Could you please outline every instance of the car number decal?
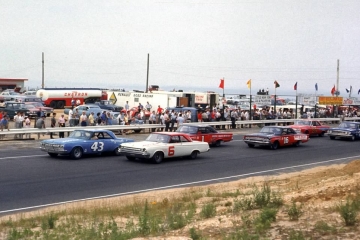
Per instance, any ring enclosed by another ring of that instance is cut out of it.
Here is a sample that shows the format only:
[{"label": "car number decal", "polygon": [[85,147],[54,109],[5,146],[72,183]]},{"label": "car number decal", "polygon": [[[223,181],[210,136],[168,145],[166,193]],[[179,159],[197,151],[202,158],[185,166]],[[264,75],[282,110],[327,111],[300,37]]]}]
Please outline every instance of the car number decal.
[{"label": "car number decal", "polygon": [[94,142],[92,146],[91,147],[92,150],[95,151],[102,151],[104,146],[104,143],[102,142]]},{"label": "car number decal", "polygon": [[168,156],[173,156],[175,152],[174,147],[175,146],[169,146],[168,149]]},{"label": "car number decal", "polygon": [[289,142],[289,141],[288,137],[284,137],[284,144],[288,144]]}]

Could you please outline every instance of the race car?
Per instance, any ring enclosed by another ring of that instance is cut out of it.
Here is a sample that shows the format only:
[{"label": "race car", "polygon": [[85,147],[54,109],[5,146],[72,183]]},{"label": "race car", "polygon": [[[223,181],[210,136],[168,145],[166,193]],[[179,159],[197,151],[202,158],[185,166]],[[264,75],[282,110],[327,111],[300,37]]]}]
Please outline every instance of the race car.
[{"label": "race car", "polygon": [[329,129],[328,132],[328,134],[331,140],[333,140],[336,138],[345,138],[349,139],[353,141],[357,139],[360,139],[360,123],[358,122],[342,122],[338,127]]},{"label": "race car", "polygon": [[180,125],[176,132],[183,133],[185,133],[189,135],[193,140],[201,141],[209,143],[209,145],[220,146],[222,142],[228,142],[233,140],[233,133],[227,133],[219,132],[211,126],[207,125],[195,124],[196,123],[192,124]]},{"label": "race car", "polygon": [[274,150],[278,149],[278,147],[287,146],[298,146],[302,143],[309,141],[309,135],[295,132],[295,130],[289,127],[277,126],[264,126],[259,133],[248,134],[243,137],[244,142],[251,148],[255,147],[256,145],[261,146],[267,146]]},{"label": "race car", "polygon": [[330,128],[330,126],[321,124],[321,122],[316,120],[307,120],[303,119],[305,120],[299,120],[295,121],[293,125],[289,125],[288,127],[293,128],[296,132],[301,133],[312,135],[323,136]]},{"label": "race car", "polygon": [[46,140],[41,141],[40,145],[40,149],[48,153],[51,157],[55,157],[59,155],[69,155],[73,159],[80,159],[83,155],[96,154],[101,154],[107,152],[113,153],[115,155],[120,155],[120,152],[118,150],[121,144],[128,142],[134,142],[134,139],[122,138],[117,138],[113,132],[107,130],[95,129],[87,129],[82,130],[76,130],[71,133],[69,137],[65,138],[52,139]]},{"label": "race car", "polygon": [[120,146],[119,150],[122,155],[125,155],[128,160],[134,160],[137,158],[146,159],[150,159],[156,163],[161,163],[164,158],[172,158],[177,157],[188,156],[192,159],[196,158],[198,154],[203,153],[209,151],[209,146],[207,142],[193,141],[189,135],[183,133],[173,132],[154,132],[147,137],[145,141],[137,142],[124,143]]}]

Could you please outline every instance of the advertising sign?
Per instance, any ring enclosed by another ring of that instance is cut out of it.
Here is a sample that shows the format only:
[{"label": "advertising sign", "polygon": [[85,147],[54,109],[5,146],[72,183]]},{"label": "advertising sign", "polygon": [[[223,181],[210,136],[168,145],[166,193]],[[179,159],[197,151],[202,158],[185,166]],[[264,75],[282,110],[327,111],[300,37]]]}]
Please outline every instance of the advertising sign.
[{"label": "advertising sign", "polygon": [[269,95],[255,95],[253,101],[254,101],[256,105],[271,105],[271,96]]},{"label": "advertising sign", "polygon": [[342,105],[343,103],[343,97],[332,97],[321,96],[317,97],[319,98],[319,104],[322,105]]}]

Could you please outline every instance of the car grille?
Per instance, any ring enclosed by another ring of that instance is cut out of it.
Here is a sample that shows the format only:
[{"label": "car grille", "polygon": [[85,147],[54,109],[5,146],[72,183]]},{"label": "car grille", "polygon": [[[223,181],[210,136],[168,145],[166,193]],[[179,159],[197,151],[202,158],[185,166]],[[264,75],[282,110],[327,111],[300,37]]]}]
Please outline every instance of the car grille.
[{"label": "car grille", "polygon": [[143,154],[143,148],[135,148],[131,147],[121,146],[120,151],[121,153],[136,154]]},{"label": "car grille", "polygon": [[347,131],[335,130],[331,132],[334,134],[343,135],[348,135],[348,132]]},{"label": "car grille", "polygon": [[64,149],[63,145],[55,144],[50,144],[44,143],[42,144],[41,145],[41,149],[48,151],[63,151]]},{"label": "car grille", "polygon": [[246,137],[245,140],[250,141],[264,142],[268,142],[269,140],[270,139],[259,137]]}]

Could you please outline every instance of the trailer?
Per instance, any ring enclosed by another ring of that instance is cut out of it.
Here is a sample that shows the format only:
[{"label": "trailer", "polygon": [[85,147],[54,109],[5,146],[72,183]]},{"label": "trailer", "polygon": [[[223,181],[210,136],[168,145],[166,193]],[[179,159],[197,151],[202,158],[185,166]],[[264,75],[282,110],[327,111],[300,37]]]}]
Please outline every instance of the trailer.
[{"label": "trailer", "polygon": [[219,96],[217,93],[209,92],[197,92],[169,91],[152,91],[147,93],[140,91],[131,91],[127,92],[117,91],[107,91],[108,100],[112,101],[115,105],[123,107],[125,106],[126,102],[128,102],[130,108],[136,107],[141,103],[145,107],[148,101],[152,106],[151,110],[156,110],[159,105],[163,108],[182,106],[183,107],[198,107],[199,104],[201,107],[210,106],[210,107],[217,106],[219,102]]},{"label": "trailer", "polygon": [[102,89],[98,88],[44,88],[40,89],[36,92],[36,96],[41,98],[46,106],[49,106],[55,109],[62,109],[66,106],[70,106],[74,104],[72,104],[72,99],[78,105],[86,103],[85,101],[89,102],[93,102],[103,100],[107,100],[108,96],[106,91]]}]

